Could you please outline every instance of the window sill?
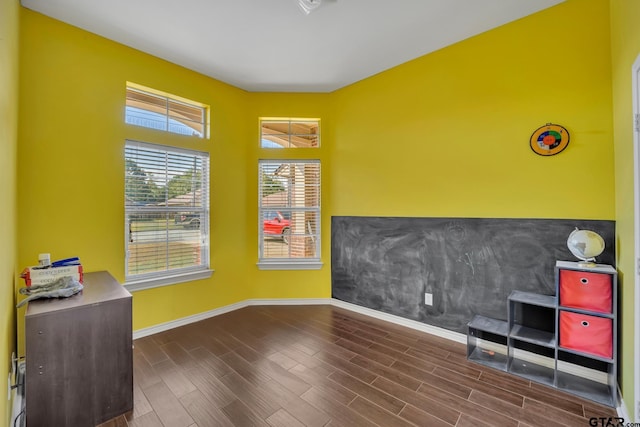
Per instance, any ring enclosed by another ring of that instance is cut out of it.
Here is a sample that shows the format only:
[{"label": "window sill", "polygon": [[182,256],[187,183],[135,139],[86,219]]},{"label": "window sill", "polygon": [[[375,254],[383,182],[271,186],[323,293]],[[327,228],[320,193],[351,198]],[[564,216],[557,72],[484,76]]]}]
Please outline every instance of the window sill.
[{"label": "window sill", "polygon": [[321,261],[306,260],[302,261],[282,260],[262,260],[257,263],[258,268],[261,270],[318,270],[322,268],[323,264]]},{"label": "window sill", "polygon": [[204,279],[211,277],[214,271],[215,270],[204,270],[202,271],[192,272],[175,275],[154,278],[130,281],[123,283],[126,289],[132,292],[148,289],[165,286],[197,280]]}]

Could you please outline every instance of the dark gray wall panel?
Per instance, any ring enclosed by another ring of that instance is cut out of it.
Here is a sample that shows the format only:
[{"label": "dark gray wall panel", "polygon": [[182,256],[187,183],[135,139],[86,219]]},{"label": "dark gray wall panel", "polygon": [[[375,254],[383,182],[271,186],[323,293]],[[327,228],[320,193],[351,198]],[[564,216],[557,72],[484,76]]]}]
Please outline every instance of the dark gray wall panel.
[{"label": "dark gray wall panel", "polygon": [[[466,323],[476,314],[502,319],[507,317],[507,297],[513,289],[551,295],[555,294],[554,269],[556,259],[577,261],[566,247],[566,238],[575,227],[596,231],[605,239],[606,251],[597,259],[598,263],[615,265],[615,226],[614,221],[550,219],[426,218],[386,217],[332,217],[332,296],[337,299],[451,330],[466,333]],[[424,292],[433,293],[433,306],[424,305]]]}]

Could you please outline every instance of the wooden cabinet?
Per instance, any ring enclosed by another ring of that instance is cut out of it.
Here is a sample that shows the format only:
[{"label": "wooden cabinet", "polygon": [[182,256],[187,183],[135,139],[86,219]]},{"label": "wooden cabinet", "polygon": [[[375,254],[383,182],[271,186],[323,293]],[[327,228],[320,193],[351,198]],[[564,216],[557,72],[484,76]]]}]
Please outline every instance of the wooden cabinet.
[{"label": "wooden cabinet", "polygon": [[26,414],[27,426],[71,426],[76,427],[93,426],[133,409],[132,322],[131,294],[116,281],[108,272],[85,273],[83,291],[69,298],[36,300],[29,303],[25,317],[26,363]]},{"label": "wooden cabinet", "polygon": [[489,366],[502,370],[611,406],[617,406],[617,272],[613,267],[606,265],[584,267],[575,262],[557,261],[555,271],[557,297],[513,290],[507,299],[508,309],[507,321],[477,316],[468,324],[467,345],[468,359]]}]

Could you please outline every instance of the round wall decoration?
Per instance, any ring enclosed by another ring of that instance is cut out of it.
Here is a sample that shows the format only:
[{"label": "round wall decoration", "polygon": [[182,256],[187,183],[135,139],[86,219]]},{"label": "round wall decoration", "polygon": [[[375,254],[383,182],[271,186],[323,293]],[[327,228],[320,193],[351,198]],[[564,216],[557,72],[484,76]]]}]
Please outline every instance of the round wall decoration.
[{"label": "round wall decoration", "polygon": [[536,154],[544,156],[549,156],[557,154],[564,150],[568,146],[570,137],[567,129],[562,126],[555,124],[548,123],[545,125],[535,130],[531,136],[530,141],[530,147]]}]

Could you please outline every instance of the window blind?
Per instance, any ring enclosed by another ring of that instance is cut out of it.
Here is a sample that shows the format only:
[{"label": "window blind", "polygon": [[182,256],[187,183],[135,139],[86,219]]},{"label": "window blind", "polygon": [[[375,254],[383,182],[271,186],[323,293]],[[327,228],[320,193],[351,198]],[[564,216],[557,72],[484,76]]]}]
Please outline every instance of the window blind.
[{"label": "window blind", "polygon": [[268,259],[283,259],[318,260],[320,255],[320,162],[315,160],[260,160],[259,165],[259,249],[261,261]]},{"label": "window blind", "polygon": [[127,141],[125,148],[125,200],[126,270],[127,279],[137,279],[198,270],[208,269],[209,219],[209,153],[132,141]]}]

